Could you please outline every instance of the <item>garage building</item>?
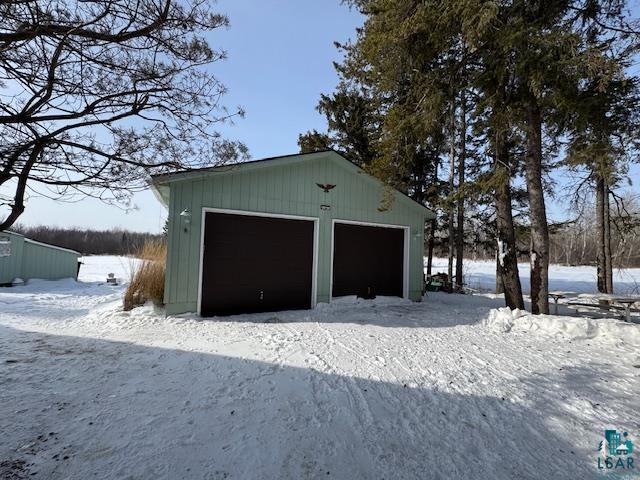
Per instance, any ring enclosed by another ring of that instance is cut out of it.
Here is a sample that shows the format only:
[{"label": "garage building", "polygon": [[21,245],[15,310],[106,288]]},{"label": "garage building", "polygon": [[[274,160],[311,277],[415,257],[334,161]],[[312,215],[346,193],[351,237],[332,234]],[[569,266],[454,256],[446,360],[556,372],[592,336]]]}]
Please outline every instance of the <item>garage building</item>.
[{"label": "garage building", "polygon": [[422,297],[424,225],[434,215],[427,208],[399,192],[388,187],[334,151],[292,155],[186,172],[153,176],[152,190],[168,209],[168,244],[165,297],[167,315],[196,311],[203,316],[313,308],[318,302],[330,302],[332,297],[355,295],[365,298],[380,296],[398,296],[418,301]]}]

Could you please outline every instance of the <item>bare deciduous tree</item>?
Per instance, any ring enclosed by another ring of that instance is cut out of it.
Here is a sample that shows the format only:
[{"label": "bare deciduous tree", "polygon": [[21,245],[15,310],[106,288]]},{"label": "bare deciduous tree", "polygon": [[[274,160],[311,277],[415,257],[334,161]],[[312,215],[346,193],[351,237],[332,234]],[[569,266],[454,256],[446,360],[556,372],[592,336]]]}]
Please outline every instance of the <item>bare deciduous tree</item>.
[{"label": "bare deciduous tree", "polygon": [[0,3],[0,206],[0,230],[10,227],[24,211],[26,197],[33,191],[63,199],[79,195],[89,195],[108,202],[126,204],[133,192],[145,188],[148,174],[212,164],[247,155],[243,144],[223,139],[215,129],[218,124],[242,113],[240,109],[229,112],[219,103],[225,89],[206,67],[225,56],[209,46],[204,34],[229,24],[226,16],[211,11],[208,0],[18,0]]}]

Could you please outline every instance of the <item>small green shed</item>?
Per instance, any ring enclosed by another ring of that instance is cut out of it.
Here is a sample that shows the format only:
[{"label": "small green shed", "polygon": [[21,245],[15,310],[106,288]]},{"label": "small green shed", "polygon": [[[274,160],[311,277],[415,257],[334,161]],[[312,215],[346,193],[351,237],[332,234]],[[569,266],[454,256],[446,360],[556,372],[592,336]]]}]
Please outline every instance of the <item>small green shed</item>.
[{"label": "small green shed", "polygon": [[80,253],[72,250],[31,240],[18,233],[3,230],[0,234],[0,285],[11,285],[15,279],[27,280],[32,279],[40,279],[53,280],[65,278],[77,278]]},{"label": "small green shed", "polygon": [[168,237],[165,300],[167,314],[197,312],[204,316],[311,308],[320,302],[330,302],[332,298],[349,295],[371,298],[378,296],[397,296],[419,301],[423,292],[423,253],[425,221],[434,215],[430,210],[398,191],[391,189],[334,150],[278,157],[179,173],[158,175],[152,178],[152,188],[157,197],[168,209]]}]

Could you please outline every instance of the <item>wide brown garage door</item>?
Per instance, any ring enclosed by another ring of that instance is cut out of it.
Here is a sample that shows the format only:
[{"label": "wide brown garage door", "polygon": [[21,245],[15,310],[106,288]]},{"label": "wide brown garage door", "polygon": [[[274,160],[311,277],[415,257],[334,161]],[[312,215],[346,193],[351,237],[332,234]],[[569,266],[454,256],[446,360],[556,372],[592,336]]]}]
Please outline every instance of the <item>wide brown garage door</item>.
[{"label": "wide brown garage door", "polygon": [[311,307],[313,263],[314,221],[207,212],[205,218],[204,245],[201,296],[201,315],[206,316],[298,309],[307,309]]},{"label": "wide brown garage door", "polygon": [[332,296],[336,297],[348,295],[355,295],[365,298],[372,298],[376,296],[403,296],[404,233],[403,229],[336,223],[334,229],[333,285],[332,290]]}]

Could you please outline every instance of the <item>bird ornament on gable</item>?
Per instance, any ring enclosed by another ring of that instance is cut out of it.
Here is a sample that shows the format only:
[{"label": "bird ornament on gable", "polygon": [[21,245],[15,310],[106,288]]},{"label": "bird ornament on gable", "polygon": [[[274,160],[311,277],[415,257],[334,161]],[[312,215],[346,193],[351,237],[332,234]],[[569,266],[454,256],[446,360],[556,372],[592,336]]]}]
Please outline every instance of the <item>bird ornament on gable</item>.
[{"label": "bird ornament on gable", "polygon": [[328,193],[337,185],[329,184],[323,184],[317,183],[316,185],[320,188],[326,193]]}]

